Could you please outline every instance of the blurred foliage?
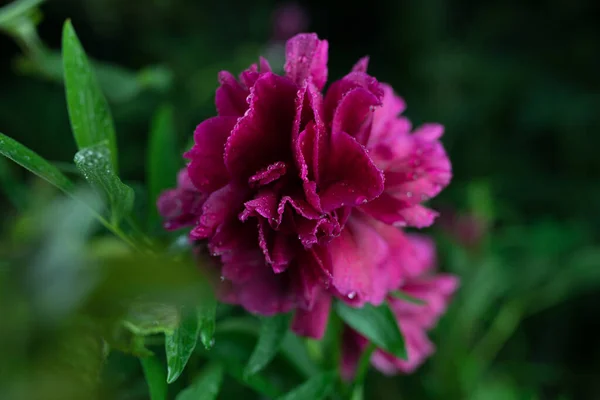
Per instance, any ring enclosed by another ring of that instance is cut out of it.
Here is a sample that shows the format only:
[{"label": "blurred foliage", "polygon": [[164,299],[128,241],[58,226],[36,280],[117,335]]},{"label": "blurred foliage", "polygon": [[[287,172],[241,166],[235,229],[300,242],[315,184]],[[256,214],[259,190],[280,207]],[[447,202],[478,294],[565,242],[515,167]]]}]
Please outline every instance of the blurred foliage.
[{"label": "blurred foliage", "polygon": [[[416,122],[437,121],[447,126],[444,141],[453,163],[454,181],[434,205],[444,213],[434,233],[438,239],[440,268],[461,275],[462,288],[435,333],[436,355],[414,375],[388,378],[370,370],[365,383],[365,399],[600,399],[600,347],[594,342],[600,290],[600,159],[596,155],[600,125],[600,31],[595,0],[498,1],[432,0],[405,2],[386,0],[377,2],[304,1],[309,28],[330,41],[330,77],[341,77],[360,56],[371,55],[370,73],[393,85],[409,104],[407,115]],[[220,68],[239,72],[263,53],[277,69],[282,67],[284,38],[275,35],[274,11],[284,3],[272,0],[203,2],[191,0],[56,0],[0,20],[0,130],[50,160],[67,176],[82,180],[72,162],[76,149],[70,132],[60,54],[62,23],[69,17],[93,63],[99,84],[110,103],[116,126],[121,180],[135,191],[134,218],[118,229],[146,246],[135,219],[146,220],[152,229],[158,224],[152,207],[157,193],[173,177],[150,177],[149,147],[166,151],[187,147],[195,124],[214,114],[213,96]],[[103,399],[149,399],[145,377],[153,376],[152,362],[166,363],[163,333],[173,333],[180,321],[179,305],[196,305],[204,280],[183,256],[186,243],[157,229],[156,245],[171,256],[134,255],[127,244],[111,236],[80,201],[66,198],[6,159],[0,159],[2,237],[0,243],[0,399],[79,399],[100,388]],[[234,308],[218,306],[214,349],[197,346],[182,377],[168,387],[169,399],[191,383],[222,379],[220,398],[273,398],[299,386],[308,376],[327,387],[327,375],[316,375],[315,360],[324,366],[332,362],[329,343],[304,345],[293,334],[284,337],[282,350],[260,374],[244,379],[245,362],[250,358],[259,332],[257,320],[240,318]],[[99,193],[80,188],[76,195],[101,208]],[[161,140],[161,125],[173,123],[174,143]],[[98,336],[98,320],[111,330]],[[160,322],[147,327],[145,314]],[[143,367],[133,355],[145,356]]]}]

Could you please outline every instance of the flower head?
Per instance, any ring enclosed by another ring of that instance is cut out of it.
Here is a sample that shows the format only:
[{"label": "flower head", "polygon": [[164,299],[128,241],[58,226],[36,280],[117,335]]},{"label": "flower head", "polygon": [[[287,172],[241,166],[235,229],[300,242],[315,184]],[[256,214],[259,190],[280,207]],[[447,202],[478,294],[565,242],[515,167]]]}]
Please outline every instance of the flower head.
[{"label": "flower head", "polygon": [[[238,80],[228,72],[221,72],[215,99],[218,115],[201,123],[194,133],[195,146],[184,155],[189,161],[186,171],[200,201],[188,208],[187,193],[182,186],[161,196],[160,209],[171,229],[193,221],[191,239],[206,241],[222,278],[219,290],[222,300],[241,305],[251,312],[269,315],[297,309],[294,330],[308,336],[319,337],[323,334],[332,296],[336,296],[353,305],[383,303],[388,292],[398,287],[405,275],[397,260],[408,242],[395,225],[426,226],[433,221],[434,213],[421,205],[423,201],[437,194],[450,180],[450,165],[438,139],[442,128],[430,124],[411,133],[407,119],[398,116],[405,104],[392,91],[367,73],[367,58],[360,60],[349,74],[332,84],[323,92],[327,79],[328,42],[312,34],[300,34],[287,41],[284,76],[274,74],[265,58],[241,73]],[[176,213],[170,211],[177,198],[186,206]]]}]

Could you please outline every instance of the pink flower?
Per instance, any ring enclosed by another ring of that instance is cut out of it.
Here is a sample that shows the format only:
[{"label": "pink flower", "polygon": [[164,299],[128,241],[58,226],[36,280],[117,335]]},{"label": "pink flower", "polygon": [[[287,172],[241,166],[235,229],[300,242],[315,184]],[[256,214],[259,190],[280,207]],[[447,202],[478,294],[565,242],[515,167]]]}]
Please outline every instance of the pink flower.
[{"label": "pink flower", "polygon": [[[327,80],[328,43],[313,34],[300,34],[289,40],[286,46],[285,77],[274,74],[265,58],[243,72],[238,79],[228,72],[221,72],[215,100],[218,115],[201,123],[194,132],[195,146],[184,155],[189,161],[187,171],[202,207],[189,207],[188,193],[182,186],[162,196],[159,208],[172,229],[193,221],[192,240],[206,240],[222,279],[219,291],[223,301],[242,305],[250,312],[267,315],[297,310],[293,328],[297,333],[319,338],[324,331],[332,295],[356,306],[367,303],[380,304],[389,292],[401,284],[404,272],[397,262],[407,245],[407,239],[394,225],[426,226],[432,222],[434,213],[421,205],[422,201],[437,194],[450,180],[450,165],[440,143],[441,128],[435,124],[411,132],[407,120],[398,116],[404,104],[391,90],[366,73],[367,59],[361,60],[348,75],[332,83],[324,96],[322,92]],[[180,196],[182,209],[175,207]]]},{"label": "pink flower", "polygon": [[[377,348],[371,358],[371,362],[377,369],[386,374],[391,375],[399,373],[413,373],[436,349],[427,336],[427,331],[434,327],[439,319],[445,312],[452,295],[458,287],[459,282],[457,277],[446,274],[433,274],[435,262],[435,250],[433,242],[427,238],[413,235],[408,237],[412,250],[405,252],[405,263],[411,265],[405,281],[400,285],[399,290],[410,297],[421,300],[425,304],[417,304],[389,295],[388,302],[397,319],[399,327],[404,337],[408,356],[408,360],[402,360]],[[342,374],[346,380],[352,379],[359,359],[367,344],[367,339],[346,326],[343,337]]]}]

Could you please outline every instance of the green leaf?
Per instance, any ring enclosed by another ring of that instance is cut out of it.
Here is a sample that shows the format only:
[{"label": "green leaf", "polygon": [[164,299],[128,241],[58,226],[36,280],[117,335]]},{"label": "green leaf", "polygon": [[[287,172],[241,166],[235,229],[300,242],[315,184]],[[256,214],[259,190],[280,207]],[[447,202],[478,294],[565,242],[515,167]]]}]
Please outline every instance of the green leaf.
[{"label": "green leaf", "polygon": [[153,302],[138,302],[131,305],[127,315],[123,322],[123,324],[128,330],[137,335],[144,336],[161,333],[172,334],[179,324],[180,318],[180,314],[176,307],[172,305]]},{"label": "green leaf", "polygon": [[312,378],[307,381],[286,394],[278,398],[278,400],[319,400],[327,398],[327,397],[333,388],[335,383],[336,375],[334,372],[326,372]]},{"label": "green leaf", "polygon": [[213,400],[217,398],[224,375],[224,369],[221,364],[211,363],[206,367],[192,385],[182,391],[177,395],[176,400]]},{"label": "green leaf", "polygon": [[149,212],[148,219],[150,224],[155,224],[158,220],[158,215],[156,205],[157,198],[163,190],[170,188],[175,186],[177,173],[181,163],[179,151],[177,147],[173,116],[173,109],[169,106],[163,106],[156,112],[151,125],[147,159],[147,168],[148,174],[147,179],[149,200],[148,198]]},{"label": "green leaf", "polygon": [[134,201],[134,192],[132,188],[122,183],[114,171],[110,159],[110,150],[104,142],[97,145],[80,150],[74,157],[74,161],[76,165],[83,174],[86,180],[107,195],[111,208],[112,223],[115,224],[128,214],[132,209]]},{"label": "green leaf", "polygon": [[74,187],[73,183],[55,167],[37,154],[21,144],[5,135],[0,132],[0,153],[28,170],[43,179],[60,189],[66,193],[71,193]]},{"label": "green leaf", "polygon": [[426,302],[422,300],[415,297],[409,295],[399,290],[392,292],[391,295],[396,298],[416,305],[426,305]]},{"label": "green leaf", "polygon": [[214,294],[210,288],[206,288],[204,298],[201,303],[197,308],[197,313],[200,332],[200,340],[206,349],[210,349],[214,344],[214,339],[216,324],[215,325],[217,303]]},{"label": "green leaf", "polygon": [[280,347],[283,342],[289,326],[290,318],[290,314],[282,314],[269,318],[265,318],[262,323],[257,344],[244,371],[244,376],[248,377],[262,370],[273,358],[277,353]]},{"label": "green leaf", "polygon": [[31,12],[31,10],[38,6],[46,0],[19,0],[11,3],[0,8],[0,27],[4,27],[9,24],[14,20],[22,16],[26,13]]},{"label": "green leaf", "polygon": [[167,382],[172,383],[181,375],[190,357],[196,346],[200,328],[197,312],[188,312],[183,315],[181,323],[172,334],[165,334],[165,348],[167,357],[168,373]]},{"label": "green leaf", "polygon": [[113,121],[108,104],[100,88],[97,78],[69,20],[64,23],[62,42],[63,62],[65,85],[68,109],[72,130],[79,149],[88,148],[105,142],[109,150],[112,168],[116,172],[118,171],[116,135]]},{"label": "green leaf", "polygon": [[353,308],[340,301],[336,303],[337,313],[344,322],[370,340],[378,347],[402,359],[406,359],[407,357],[404,340],[395,317],[387,304],[376,307],[368,304],[361,308]]},{"label": "green leaf", "polygon": [[165,376],[165,372],[162,363],[154,356],[140,358],[146,381],[149,388],[150,398],[152,400],[167,400],[167,390],[168,392]]}]

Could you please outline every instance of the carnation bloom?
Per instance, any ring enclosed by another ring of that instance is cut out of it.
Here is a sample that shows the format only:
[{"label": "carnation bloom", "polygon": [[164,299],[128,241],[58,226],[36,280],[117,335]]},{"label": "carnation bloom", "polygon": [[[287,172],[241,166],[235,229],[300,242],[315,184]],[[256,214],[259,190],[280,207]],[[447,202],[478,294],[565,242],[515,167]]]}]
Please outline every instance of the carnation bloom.
[{"label": "carnation bloom", "polygon": [[[404,252],[406,264],[411,266],[404,281],[399,288],[401,292],[416,299],[421,300],[424,304],[418,304],[389,295],[388,300],[390,307],[395,315],[406,344],[408,359],[402,360],[380,349],[376,349],[372,355],[371,362],[376,368],[385,374],[390,375],[401,373],[413,373],[436,349],[427,336],[427,331],[435,326],[439,318],[445,311],[452,295],[458,287],[459,282],[456,277],[446,274],[433,274],[435,262],[435,250],[433,242],[427,238],[419,236],[408,236],[411,249]],[[369,341],[351,328],[345,327],[343,338],[342,363],[341,367],[343,378],[350,380],[353,376],[358,362]]]},{"label": "carnation bloom", "polygon": [[398,287],[404,276],[396,260],[407,240],[397,226],[423,227],[432,223],[436,214],[420,204],[438,193],[450,181],[450,164],[438,139],[442,132],[440,125],[427,125],[412,132],[407,119],[398,116],[405,104],[391,89],[366,73],[368,59],[361,59],[349,74],[334,83],[322,94],[327,78],[328,43],[313,34],[299,34],[286,43],[285,76],[274,74],[265,58],[240,74],[239,80],[227,71],[220,72],[215,100],[218,115],[201,123],[194,133],[195,146],[184,155],[189,161],[187,173],[193,188],[183,184],[159,198],[159,208],[166,221],[166,228],[175,229],[187,223],[192,226],[191,239],[206,241],[221,278],[219,293],[223,301],[241,305],[252,313],[267,315],[297,310],[293,328],[297,333],[313,337],[322,337],[333,295],[353,305],[379,304],[384,301],[388,292]]}]

